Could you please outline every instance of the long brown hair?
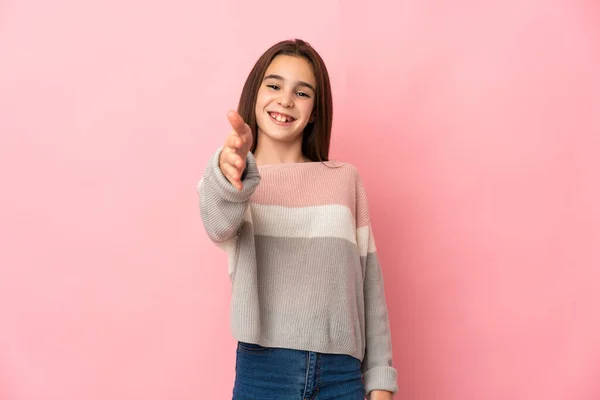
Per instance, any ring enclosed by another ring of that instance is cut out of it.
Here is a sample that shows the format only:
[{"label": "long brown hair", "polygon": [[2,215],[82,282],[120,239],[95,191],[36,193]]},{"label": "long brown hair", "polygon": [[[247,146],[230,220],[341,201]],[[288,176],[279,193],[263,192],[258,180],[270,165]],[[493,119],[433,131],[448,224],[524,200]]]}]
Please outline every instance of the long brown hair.
[{"label": "long brown hair", "polygon": [[313,112],[314,118],[313,122],[309,122],[305,128],[303,134],[302,152],[310,161],[329,161],[329,152],[333,113],[333,103],[329,76],[323,60],[310,44],[300,39],[282,41],[269,48],[258,60],[251,71],[243,87],[237,111],[252,130],[253,136],[253,142],[251,152],[255,151],[258,139],[256,116],[255,110],[258,92],[267,69],[275,57],[279,55],[286,55],[302,57],[308,61],[312,66],[317,82],[315,101]]}]

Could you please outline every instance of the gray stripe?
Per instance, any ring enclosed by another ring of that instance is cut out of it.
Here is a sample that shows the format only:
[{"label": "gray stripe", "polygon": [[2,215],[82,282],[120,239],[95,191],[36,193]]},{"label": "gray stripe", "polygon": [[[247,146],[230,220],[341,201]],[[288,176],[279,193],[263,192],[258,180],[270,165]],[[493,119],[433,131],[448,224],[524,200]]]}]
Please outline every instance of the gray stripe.
[{"label": "gray stripe", "polygon": [[[232,317],[234,335],[240,340],[247,340],[269,346],[282,345],[309,349],[322,352],[351,354],[359,359],[363,359],[365,328],[363,273],[364,268],[355,245],[343,239],[335,238],[286,238],[250,235],[251,224],[245,223],[240,232],[239,257],[233,276]],[[246,249],[256,249],[255,253]]]}]

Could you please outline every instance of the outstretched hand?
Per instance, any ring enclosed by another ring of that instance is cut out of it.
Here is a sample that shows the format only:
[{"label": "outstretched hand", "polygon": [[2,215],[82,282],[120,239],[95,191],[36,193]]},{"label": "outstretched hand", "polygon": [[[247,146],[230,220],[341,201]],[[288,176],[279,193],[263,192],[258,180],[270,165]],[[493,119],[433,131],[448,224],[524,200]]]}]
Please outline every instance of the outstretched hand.
[{"label": "outstretched hand", "polygon": [[226,115],[233,130],[227,138],[222,149],[219,160],[219,166],[223,174],[234,187],[238,190],[243,190],[243,185],[241,179],[244,170],[246,166],[246,157],[251,148],[253,140],[251,128],[246,124],[241,116],[235,110],[230,110]]}]

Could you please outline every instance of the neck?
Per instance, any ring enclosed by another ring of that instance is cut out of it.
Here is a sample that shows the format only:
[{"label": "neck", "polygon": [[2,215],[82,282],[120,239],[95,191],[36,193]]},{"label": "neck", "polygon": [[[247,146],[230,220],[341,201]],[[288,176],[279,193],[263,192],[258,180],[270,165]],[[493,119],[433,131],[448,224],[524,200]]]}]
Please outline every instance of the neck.
[{"label": "neck", "polygon": [[259,134],[259,136],[254,154],[255,159],[258,166],[262,165],[292,163],[300,163],[309,161],[302,153],[302,136],[292,142],[282,142],[271,140],[268,136]]}]

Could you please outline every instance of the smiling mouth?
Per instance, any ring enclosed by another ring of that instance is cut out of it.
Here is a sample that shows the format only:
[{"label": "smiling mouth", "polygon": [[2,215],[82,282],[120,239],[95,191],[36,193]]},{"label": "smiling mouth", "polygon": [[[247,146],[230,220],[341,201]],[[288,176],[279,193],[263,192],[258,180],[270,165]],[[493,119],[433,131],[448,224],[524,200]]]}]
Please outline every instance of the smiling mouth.
[{"label": "smiling mouth", "polygon": [[268,113],[272,119],[280,123],[287,123],[295,121],[295,118],[282,114],[275,112],[268,112]]}]

